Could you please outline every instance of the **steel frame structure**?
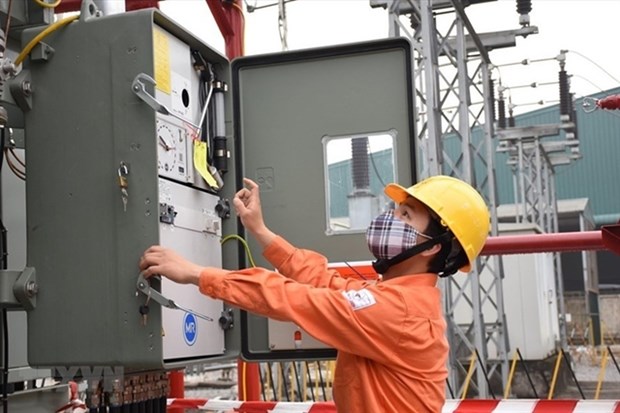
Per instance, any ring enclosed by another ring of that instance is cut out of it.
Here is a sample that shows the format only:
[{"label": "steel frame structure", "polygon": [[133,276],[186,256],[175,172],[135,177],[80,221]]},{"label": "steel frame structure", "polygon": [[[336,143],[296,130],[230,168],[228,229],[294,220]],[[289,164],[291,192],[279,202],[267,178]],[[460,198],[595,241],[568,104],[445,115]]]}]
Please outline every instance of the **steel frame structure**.
[{"label": "steel frame structure", "polygon": [[[439,174],[452,175],[472,184],[484,197],[489,206],[492,218],[491,235],[497,237],[498,230],[493,138],[493,102],[490,90],[491,66],[488,54],[466,15],[461,2],[453,0],[442,2],[441,9],[434,9],[438,2],[430,0],[387,0],[390,36],[407,36],[414,45],[414,77],[416,105],[416,138],[420,152],[418,172],[421,178]],[[466,363],[470,355],[478,361],[475,384],[479,397],[486,398],[490,392],[488,378],[499,375],[503,384],[506,383],[508,372],[508,343],[502,286],[503,270],[500,256],[481,256],[474,265],[471,273],[466,276],[459,275],[446,279],[443,284],[445,313],[448,324],[448,338],[450,342],[450,366],[449,379],[450,391],[457,388],[459,397],[465,391]],[[463,321],[463,314],[471,313],[471,320]],[[495,356],[492,360],[489,356],[489,349],[492,345]],[[403,23],[406,16],[409,24]]]},{"label": "steel frame structure", "polygon": [[[515,219],[517,223],[529,222],[537,225],[544,233],[553,234],[559,232],[558,214],[555,183],[555,166],[568,164],[580,157],[578,149],[579,143],[572,133],[567,133],[567,140],[550,140],[545,138],[558,136],[562,129],[572,129],[575,125],[571,121],[558,124],[508,128],[498,132],[500,143],[497,152],[506,152],[513,176],[515,204],[517,206]],[[554,274],[559,315],[559,345],[566,349],[567,343],[563,279],[560,254],[556,251],[553,255]],[[589,259],[584,256],[584,279],[587,280],[590,266]],[[590,312],[588,300],[586,298],[586,312]]]}]

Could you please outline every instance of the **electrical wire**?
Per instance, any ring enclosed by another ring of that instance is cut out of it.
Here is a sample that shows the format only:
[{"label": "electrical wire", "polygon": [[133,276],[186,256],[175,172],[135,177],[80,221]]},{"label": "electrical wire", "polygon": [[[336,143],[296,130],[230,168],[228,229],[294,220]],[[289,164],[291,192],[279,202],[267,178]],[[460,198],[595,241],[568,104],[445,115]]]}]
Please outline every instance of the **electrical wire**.
[{"label": "electrical wire", "polygon": [[14,148],[8,148],[9,151],[15,159],[21,166],[25,168],[25,162],[21,160],[17,154],[15,153]]},{"label": "electrical wire", "polygon": [[369,153],[369,158],[370,158],[373,169],[377,178],[380,182],[383,187],[387,186],[386,185],[379,172],[373,155],[372,153],[373,152]]},{"label": "electrical wire", "polygon": [[[587,82],[591,85],[598,89],[599,89],[600,92],[606,92],[602,88],[593,82],[589,79],[585,77],[580,75],[573,74],[570,76],[577,78],[579,78]],[[617,113],[614,111],[605,110],[604,113],[617,117],[620,117],[620,113]],[[581,96],[582,99],[586,99],[590,96]],[[587,110],[586,113],[588,113]]]},{"label": "electrical wire", "polygon": [[[213,120],[213,113],[214,105],[210,105],[210,102],[214,87],[215,78],[210,62],[209,64],[199,51],[193,49],[192,54],[195,64],[196,70],[198,71],[200,79],[199,90],[199,99],[200,107],[206,110],[205,118],[201,120],[201,140],[206,142],[207,150],[207,165],[213,165],[212,152],[213,145],[212,138],[214,134],[212,130]],[[207,84],[209,87],[207,91]]]},{"label": "electrical wire", "polygon": [[247,364],[243,359],[242,362],[242,389],[242,399],[243,401],[247,401],[247,391],[246,384]]},{"label": "electrical wire", "polygon": [[220,241],[222,245],[226,242],[232,239],[236,239],[240,242],[241,242],[244,247],[247,256],[250,263],[252,267],[256,267],[254,260],[246,240],[242,237],[238,235],[234,234],[232,234],[225,237]]},{"label": "electrical wire", "polygon": [[79,15],[74,15],[58,21],[50,25],[31,40],[18,55],[14,62],[16,66],[22,63],[35,46],[44,38],[53,32],[79,18]]},{"label": "electrical wire", "polygon": [[61,0],[57,0],[53,3],[46,3],[45,1],[41,0],[35,0],[36,3],[40,6],[44,8],[54,8],[61,4]]},{"label": "electrical wire", "polygon": [[9,2],[7,10],[7,21],[4,34],[5,41],[8,43],[8,38],[10,26],[11,19],[12,9],[13,0],[9,0]]},{"label": "electrical wire", "polygon": [[[253,259],[252,255],[246,240],[242,237],[236,234],[232,234],[225,237],[220,241],[222,245],[231,239],[235,239],[242,243],[249,261],[252,267],[256,267],[255,263]],[[247,385],[246,381],[247,373],[247,363],[243,360],[241,360],[242,366],[241,372],[242,394],[242,400],[247,401]]]},{"label": "electrical wire", "polygon": [[[13,148],[4,148],[4,157],[10,170],[20,179],[24,181],[26,180],[26,174],[25,170],[21,170],[18,166],[13,163],[13,161],[9,155],[11,153],[15,156],[14,152],[9,151]],[[18,157],[16,159],[20,164],[21,162]]]},{"label": "electrical wire", "polygon": [[612,79],[616,82],[620,84],[620,80],[619,80],[611,74],[600,65],[588,57],[574,50],[566,50],[569,52],[574,53],[587,60],[591,63],[593,64],[605,73]]}]

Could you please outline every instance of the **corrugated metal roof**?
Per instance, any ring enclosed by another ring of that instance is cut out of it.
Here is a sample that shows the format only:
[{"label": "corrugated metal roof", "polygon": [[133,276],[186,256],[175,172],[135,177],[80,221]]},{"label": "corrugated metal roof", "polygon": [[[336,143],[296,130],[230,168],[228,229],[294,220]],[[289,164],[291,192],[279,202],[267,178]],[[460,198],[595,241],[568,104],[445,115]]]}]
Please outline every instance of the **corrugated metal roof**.
[{"label": "corrugated metal roof", "polygon": [[[610,220],[620,216],[620,141],[620,110],[597,110],[591,113],[585,113],[582,108],[582,98],[576,100],[576,118],[582,158],[566,166],[557,166],[555,171],[557,199],[588,198],[596,221]],[[507,155],[498,152],[496,164],[499,204],[512,204],[514,200],[512,172],[506,163]],[[559,123],[559,106],[555,105],[514,117],[516,126],[522,126]],[[620,94],[620,86],[591,96],[598,99],[613,95]]]}]

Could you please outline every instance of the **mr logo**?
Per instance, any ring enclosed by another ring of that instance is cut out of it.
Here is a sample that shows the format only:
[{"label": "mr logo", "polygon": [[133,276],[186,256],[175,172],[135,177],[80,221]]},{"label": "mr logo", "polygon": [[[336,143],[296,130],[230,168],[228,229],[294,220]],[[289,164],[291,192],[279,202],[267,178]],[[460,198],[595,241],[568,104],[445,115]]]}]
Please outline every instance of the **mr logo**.
[{"label": "mr logo", "polygon": [[197,324],[196,317],[191,313],[186,313],[183,320],[183,336],[186,343],[190,346],[196,343],[197,335]]}]

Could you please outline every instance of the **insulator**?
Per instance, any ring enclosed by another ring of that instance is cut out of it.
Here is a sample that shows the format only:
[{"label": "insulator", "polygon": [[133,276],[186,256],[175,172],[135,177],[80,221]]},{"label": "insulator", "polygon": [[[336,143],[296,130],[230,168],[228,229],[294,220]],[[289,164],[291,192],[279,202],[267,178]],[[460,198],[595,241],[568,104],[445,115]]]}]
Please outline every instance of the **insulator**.
[{"label": "insulator", "polygon": [[519,23],[522,27],[526,27],[530,25],[530,18],[529,13],[532,9],[531,4],[531,0],[517,0],[517,11],[519,14]]},{"label": "insulator", "polygon": [[491,100],[490,105],[490,109],[491,113],[490,113],[492,121],[495,121],[496,119],[495,102],[496,104],[495,96],[494,83],[493,79],[489,79],[489,95]]},{"label": "insulator", "polygon": [[366,190],[370,188],[369,168],[368,159],[368,137],[362,137],[358,138],[353,138],[351,142],[353,186],[354,191],[361,190]]},{"label": "insulator", "polygon": [[512,116],[509,116],[508,121],[508,126],[511,127],[515,127],[516,123],[515,125],[515,120],[514,116],[510,115]]},{"label": "insulator", "polygon": [[417,30],[420,25],[420,23],[421,21],[419,16],[414,12],[412,12],[409,16],[410,21],[410,25],[412,29]]},{"label": "insulator", "polygon": [[615,110],[620,109],[620,95],[612,95],[598,100],[596,104],[598,108],[610,110]]},{"label": "insulator", "polygon": [[569,88],[568,77],[567,73],[564,69],[559,72],[559,83],[560,103],[559,105],[560,109],[560,115],[569,116],[571,112],[571,105]]},{"label": "insulator", "polygon": [[498,126],[501,130],[506,128],[506,118],[505,105],[505,101],[502,97],[497,101],[498,105]]},{"label": "insulator", "polygon": [[516,1],[517,5],[517,11],[520,15],[529,14],[529,13],[532,9],[532,4],[531,0],[518,0]]}]

